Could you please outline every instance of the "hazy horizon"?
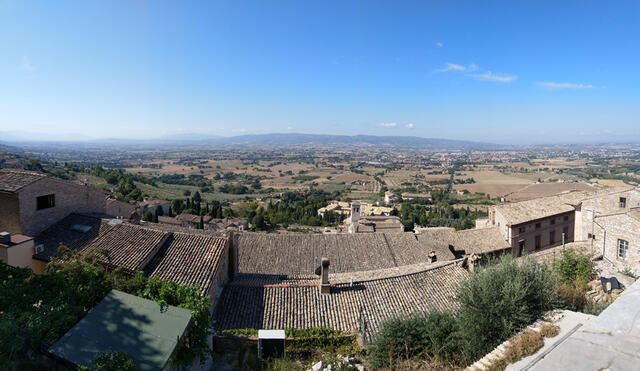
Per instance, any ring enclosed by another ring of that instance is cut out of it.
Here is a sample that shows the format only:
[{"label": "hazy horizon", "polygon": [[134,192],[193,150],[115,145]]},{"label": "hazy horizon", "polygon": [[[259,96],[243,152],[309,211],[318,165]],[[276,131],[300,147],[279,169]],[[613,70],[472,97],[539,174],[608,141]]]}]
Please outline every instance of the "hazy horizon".
[{"label": "hazy horizon", "polygon": [[410,136],[521,145],[565,143],[640,142],[640,77],[637,73],[640,2],[622,1],[612,8],[608,2],[545,1],[528,4],[507,1],[402,3],[389,1],[313,2],[198,2],[192,3],[26,2],[0,1],[0,40],[4,48],[0,66],[0,142],[12,132],[24,132],[28,138],[112,139],[148,139],[185,134],[235,136],[244,134],[289,133],[349,135]]}]

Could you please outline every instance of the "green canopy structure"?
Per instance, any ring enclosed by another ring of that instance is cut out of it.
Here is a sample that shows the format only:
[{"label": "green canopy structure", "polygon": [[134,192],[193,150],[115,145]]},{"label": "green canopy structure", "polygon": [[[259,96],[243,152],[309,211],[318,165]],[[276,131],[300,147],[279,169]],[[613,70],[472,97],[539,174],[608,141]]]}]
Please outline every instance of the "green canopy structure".
[{"label": "green canopy structure", "polygon": [[113,289],[101,302],[50,348],[49,352],[57,357],[78,365],[89,366],[95,357],[107,351],[122,351],[134,360],[139,370],[161,370],[166,367],[169,359],[177,348],[191,321],[191,315],[188,309],[171,306],[162,309],[156,302],[119,291]]}]

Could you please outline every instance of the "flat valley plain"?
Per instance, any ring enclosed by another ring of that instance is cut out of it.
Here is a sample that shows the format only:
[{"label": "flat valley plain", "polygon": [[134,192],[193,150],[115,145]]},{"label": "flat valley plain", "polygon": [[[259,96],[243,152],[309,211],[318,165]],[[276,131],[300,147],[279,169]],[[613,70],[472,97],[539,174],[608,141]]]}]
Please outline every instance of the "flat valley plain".
[{"label": "flat valley plain", "polygon": [[[55,150],[30,147],[22,155],[61,163],[68,162],[116,168],[154,181],[135,182],[142,192],[152,197],[167,199],[184,197],[187,192],[200,191],[205,201],[215,200],[231,203],[241,200],[271,197],[282,192],[314,188],[330,192],[339,191],[342,199],[382,202],[386,190],[401,192],[427,192],[439,189],[450,189],[462,199],[482,197],[514,201],[546,196],[570,190],[586,190],[601,186],[621,188],[632,186],[639,179],[640,157],[636,149],[595,150],[568,148],[539,148],[523,150],[501,151],[448,150],[356,149],[336,147],[231,148],[162,146],[162,148],[137,148],[133,151],[98,147],[80,151],[64,147]],[[86,175],[87,182],[106,189],[111,188],[103,179]]]}]

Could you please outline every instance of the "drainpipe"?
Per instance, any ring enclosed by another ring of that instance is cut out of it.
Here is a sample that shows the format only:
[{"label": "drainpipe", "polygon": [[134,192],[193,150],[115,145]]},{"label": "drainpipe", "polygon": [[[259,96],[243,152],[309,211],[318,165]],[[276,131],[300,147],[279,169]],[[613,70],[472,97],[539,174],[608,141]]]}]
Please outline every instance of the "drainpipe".
[{"label": "drainpipe", "polygon": [[[605,259],[611,263],[613,264],[613,262],[607,258],[605,253],[606,245],[606,236],[607,232],[605,228],[601,225],[595,221],[595,220],[597,216],[594,213],[593,217],[592,230],[592,238],[595,237],[593,233],[593,226],[596,225],[600,227],[603,231],[603,242],[602,251],[603,259]],[[592,241],[592,245],[593,247],[593,243]]]}]

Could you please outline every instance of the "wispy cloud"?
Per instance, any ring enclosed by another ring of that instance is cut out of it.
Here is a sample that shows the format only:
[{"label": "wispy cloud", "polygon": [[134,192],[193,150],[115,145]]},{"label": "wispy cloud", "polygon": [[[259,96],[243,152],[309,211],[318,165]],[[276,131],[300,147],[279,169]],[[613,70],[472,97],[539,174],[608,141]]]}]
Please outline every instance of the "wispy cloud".
[{"label": "wispy cloud", "polygon": [[475,74],[469,75],[478,80],[484,81],[488,81],[504,83],[509,83],[515,81],[518,77],[514,75],[494,74],[493,75],[492,71],[488,71],[480,74]]},{"label": "wispy cloud", "polygon": [[572,83],[566,83],[546,82],[539,82],[538,85],[544,87],[554,89],[590,89],[594,88],[593,85],[589,85]]},{"label": "wispy cloud", "polygon": [[37,71],[37,69],[32,63],[29,57],[27,56],[22,56],[21,61],[21,67],[24,71],[29,73],[33,73]]},{"label": "wispy cloud", "polygon": [[393,122],[389,123],[382,123],[378,124],[379,127],[392,128],[397,126],[397,123]]},{"label": "wispy cloud", "polygon": [[440,72],[457,71],[466,71],[467,69],[468,68],[462,65],[451,63],[446,63],[444,67],[440,69],[435,70],[435,72],[442,73]]},{"label": "wispy cloud", "polygon": [[409,123],[404,126],[409,129],[413,129],[414,128],[414,124],[413,123]]},{"label": "wispy cloud", "polygon": [[442,42],[437,42],[436,45],[438,48],[442,48],[444,45],[444,43]]}]

